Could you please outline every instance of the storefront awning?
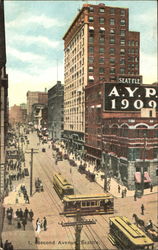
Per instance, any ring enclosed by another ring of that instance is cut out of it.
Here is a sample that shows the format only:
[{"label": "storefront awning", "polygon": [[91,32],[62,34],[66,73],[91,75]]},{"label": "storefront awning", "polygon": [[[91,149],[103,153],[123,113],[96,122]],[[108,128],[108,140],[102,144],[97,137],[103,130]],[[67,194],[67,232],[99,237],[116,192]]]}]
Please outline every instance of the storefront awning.
[{"label": "storefront awning", "polygon": [[135,182],[137,183],[141,183],[141,172],[136,172],[135,175]]},{"label": "storefront awning", "polygon": [[[141,172],[136,172],[134,176],[135,176],[135,182],[137,183],[141,183]],[[148,172],[144,172],[144,183],[148,183],[151,182],[151,179]]]},{"label": "storefront awning", "polygon": [[151,182],[151,179],[148,172],[144,172],[144,182],[146,183]]}]

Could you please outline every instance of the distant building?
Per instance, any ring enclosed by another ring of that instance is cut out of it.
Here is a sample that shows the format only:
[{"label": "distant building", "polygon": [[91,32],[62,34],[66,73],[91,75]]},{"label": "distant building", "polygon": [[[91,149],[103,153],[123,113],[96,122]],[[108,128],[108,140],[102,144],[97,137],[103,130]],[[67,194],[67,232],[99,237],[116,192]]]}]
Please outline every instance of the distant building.
[{"label": "distant building", "polygon": [[6,53],[5,34],[5,29],[4,10],[4,1],[2,0],[0,2],[0,200],[5,194],[5,176],[6,156],[6,145],[7,139],[6,141],[7,136],[8,122],[8,76],[6,73]]},{"label": "distant building", "polygon": [[26,104],[20,104],[22,105],[17,106],[19,105],[15,105],[11,107],[10,106],[9,113],[9,123],[14,126],[15,125],[17,124],[15,123],[24,123],[26,122],[27,114]]},{"label": "distant building", "polygon": [[39,130],[43,128],[47,128],[48,118],[48,106],[44,104],[37,103],[36,105],[36,103],[32,105],[32,120],[34,128],[39,129]]},{"label": "distant building", "polygon": [[61,139],[63,131],[63,104],[64,92],[64,88],[60,81],[57,81],[57,84],[50,89],[48,91],[48,126],[49,136],[53,138],[54,139]]},{"label": "distant building", "polygon": [[27,94],[27,119],[30,123],[30,120],[32,123],[32,105],[36,103],[36,104],[40,103],[41,104],[46,104],[47,106],[48,102],[48,94],[45,90],[45,92],[34,91],[36,92],[28,91]]}]

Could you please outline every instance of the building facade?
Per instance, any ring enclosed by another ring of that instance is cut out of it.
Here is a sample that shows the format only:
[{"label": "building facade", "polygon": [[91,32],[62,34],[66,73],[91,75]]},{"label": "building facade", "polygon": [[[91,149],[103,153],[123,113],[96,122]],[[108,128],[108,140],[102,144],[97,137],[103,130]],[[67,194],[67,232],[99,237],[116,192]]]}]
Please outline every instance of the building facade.
[{"label": "building facade", "polygon": [[61,83],[61,81],[57,81],[57,84],[50,89],[48,91],[48,128],[49,136],[55,140],[59,140],[62,138],[63,130],[63,113],[64,95],[64,87]]},{"label": "building facade", "polygon": [[4,10],[4,2],[1,0],[0,3],[0,198],[2,198],[5,194],[5,174],[6,156],[5,152],[6,144],[6,140],[8,125],[8,76],[6,73],[6,55],[5,36],[5,29]]},{"label": "building facade", "polygon": [[36,103],[45,104],[47,105],[48,103],[48,95],[47,91],[43,92],[35,91],[36,92],[28,91],[27,94],[27,120],[30,122],[32,122],[32,105]]},{"label": "building facade", "polygon": [[20,106],[16,105],[15,105],[11,107],[10,106],[9,113],[9,123],[13,126],[17,124],[15,123],[24,123],[26,122],[27,114],[26,103],[25,105],[23,104],[19,105]]},{"label": "building facade", "polygon": [[32,105],[32,120],[34,128],[40,130],[43,128],[47,128],[48,118],[48,106],[44,104],[37,103],[36,105],[36,103]]},{"label": "building facade", "polygon": [[[115,177],[121,183],[132,189],[139,189],[142,184],[146,187],[151,183],[156,184],[155,170],[157,162],[156,158],[157,146],[157,139],[152,143],[152,136],[150,130],[154,130],[154,136],[157,135],[157,101],[156,97],[157,89],[143,86],[142,76],[139,75],[139,70],[140,32],[129,31],[129,12],[128,8],[111,7],[104,4],[95,5],[89,4],[84,4],[82,8],[71,25],[64,37],[65,45],[65,75],[64,98],[64,132],[69,134],[70,142],[73,148],[79,149],[77,142],[79,131],[79,122],[83,121],[82,133],[84,144],[84,151],[87,160],[95,163],[96,167],[104,169],[107,175]],[[82,102],[82,119],[80,119],[79,107]],[[148,94],[142,98],[146,90]],[[133,156],[139,152],[139,156]],[[141,136],[137,137],[140,132]]]}]

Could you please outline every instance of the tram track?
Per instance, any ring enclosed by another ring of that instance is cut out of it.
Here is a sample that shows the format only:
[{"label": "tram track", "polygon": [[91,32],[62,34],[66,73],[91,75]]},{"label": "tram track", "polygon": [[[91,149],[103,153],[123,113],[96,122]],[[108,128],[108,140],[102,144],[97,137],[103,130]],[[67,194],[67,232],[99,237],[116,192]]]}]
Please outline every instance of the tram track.
[{"label": "tram track", "polygon": [[[98,233],[95,233],[97,232],[93,229],[94,225],[89,225],[85,227],[87,228],[85,230],[83,227],[83,231],[86,236],[89,239],[90,238],[88,234],[90,234],[92,239],[89,240],[92,242],[96,242],[94,246],[96,250],[97,249],[108,249],[107,247],[101,238]],[[75,188],[79,194],[81,194],[80,190],[79,190],[74,184]],[[60,171],[59,167],[56,164],[56,168]],[[99,225],[100,223],[100,228],[102,228],[102,224],[100,222]],[[99,242],[98,244],[97,242],[96,238],[99,239]],[[99,244],[100,243],[101,243],[103,247],[99,247],[101,246]],[[48,156],[48,157],[50,160],[52,159]],[[51,178],[50,181],[52,182]],[[107,220],[106,222],[108,223]],[[97,248],[96,247],[97,244]]]},{"label": "tram track", "polygon": [[[103,239],[97,232],[102,232],[103,228],[103,223],[99,222],[101,217],[97,215],[97,224],[95,225],[88,225],[84,226],[82,230],[82,234],[85,235],[83,238],[88,239],[86,240],[93,243],[89,245],[87,244],[82,244],[82,249],[87,249],[102,250],[109,249],[105,243]],[[55,172],[61,172],[61,173],[65,172],[65,167],[61,166],[59,161],[57,165],[56,166],[55,161],[55,160],[50,153],[52,154],[52,151],[46,151],[44,154],[47,154],[47,158],[50,160],[45,162],[45,167],[42,166],[42,154],[39,154],[38,157],[36,155],[35,157],[41,170],[45,173],[45,175],[49,181],[49,183],[52,183],[52,188],[53,186],[52,177]],[[58,204],[60,203],[58,201],[58,196],[56,200],[55,198],[55,194],[52,193],[53,190],[49,186],[47,181],[44,181],[44,188],[47,192],[50,199],[49,202],[48,201],[49,205],[51,200],[56,209],[59,213],[62,211],[62,206]],[[73,177],[77,169],[74,168],[70,166],[70,169],[74,170],[69,173],[68,179],[72,179],[72,180],[74,187],[78,194],[82,194],[82,193],[78,188],[74,182]],[[69,240],[71,234],[72,240],[74,237],[74,233],[73,229],[64,227]],[[67,222],[68,218],[63,218],[63,222]],[[80,175],[77,176],[80,180],[82,183],[82,179]],[[104,215],[101,215],[104,220],[108,223],[103,216]],[[61,220],[61,216],[58,216],[59,220]],[[37,173],[41,174],[38,170]],[[90,218],[96,218],[94,216]],[[50,166],[51,164],[51,168],[50,170]],[[51,173],[50,175],[50,171],[51,169]]]},{"label": "tram track", "polygon": [[[88,240],[85,242],[95,242],[90,245],[92,246],[93,244],[93,249],[97,249],[97,250],[102,249],[108,249],[105,244],[101,239],[101,237],[99,240],[102,244],[104,248],[100,247],[99,243],[94,243],[98,241],[96,241],[96,237],[95,237],[96,235],[98,239],[99,237],[100,236],[95,233],[95,236],[94,233],[95,232],[93,229],[93,234],[91,231],[89,227],[87,226],[85,230],[83,227],[83,231],[85,235]],[[42,169],[45,173],[45,174],[48,178],[50,182],[50,184],[51,182],[53,187],[52,177],[51,179],[50,172],[48,175],[47,168],[42,168]],[[58,209],[59,213],[61,212],[61,207],[60,205]],[[69,228],[69,232],[74,235],[74,233]],[[52,196],[51,194],[53,193],[49,192],[49,196],[51,195],[54,200],[53,194]],[[82,249],[88,249],[84,247],[84,243],[82,246]],[[38,159],[40,166],[41,167],[42,167],[41,164],[40,160]],[[58,166],[56,166],[56,170],[57,169],[59,170]],[[48,158],[51,160],[51,159],[49,156]],[[80,193],[78,189],[79,194]],[[48,189],[50,192],[49,188]],[[55,203],[56,205],[56,200]],[[64,221],[65,223],[65,218]],[[87,231],[88,229],[88,233]],[[97,248],[96,247],[97,244]],[[47,184],[46,185],[47,187]],[[88,244],[87,245],[88,247]]]},{"label": "tram track", "polygon": [[[55,199],[53,193],[52,195],[52,190],[50,190],[50,188],[46,182],[44,182],[44,188],[46,188],[47,192],[48,190],[47,194],[55,207],[59,214],[60,213],[62,212],[62,206],[59,205],[57,200]],[[75,241],[74,236],[74,234],[70,228],[65,228],[66,233],[67,237],[69,240],[70,241]],[[50,174],[49,176],[47,172],[46,174],[45,168],[43,168],[41,162],[39,158],[35,159],[38,161],[38,164],[43,172],[45,172],[45,174],[49,180],[50,182],[51,180]],[[61,218],[58,214],[57,217],[59,218],[59,222]],[[52,206],[50,203],[50,202],[47,203],[50,204],[51,208]],[[70,234],[73,237],[71,238],[70,239]],[[40,172],[38,171],[37,171],[38,173]],[[65,221],[65,219],[62,220]],[[73,249],[72,247],[71,249]]]}]

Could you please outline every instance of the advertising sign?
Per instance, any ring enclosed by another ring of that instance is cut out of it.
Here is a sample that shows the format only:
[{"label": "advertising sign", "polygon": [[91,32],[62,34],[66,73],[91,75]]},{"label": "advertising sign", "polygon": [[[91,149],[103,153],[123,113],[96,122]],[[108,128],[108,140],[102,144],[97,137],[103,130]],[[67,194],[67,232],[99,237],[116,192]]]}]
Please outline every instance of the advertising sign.
[{"label": "advertising sign", "polygon": [[104,106],[104,111],[139,111],[143,108],[154,108],[158,111],[158,87],[150,85],[152,86],[146,85],[148,86],[135,84],[134,85],[128,84],[115,84],[107,83],[105,84],[104,93],[104,101],[103,108]]}]

